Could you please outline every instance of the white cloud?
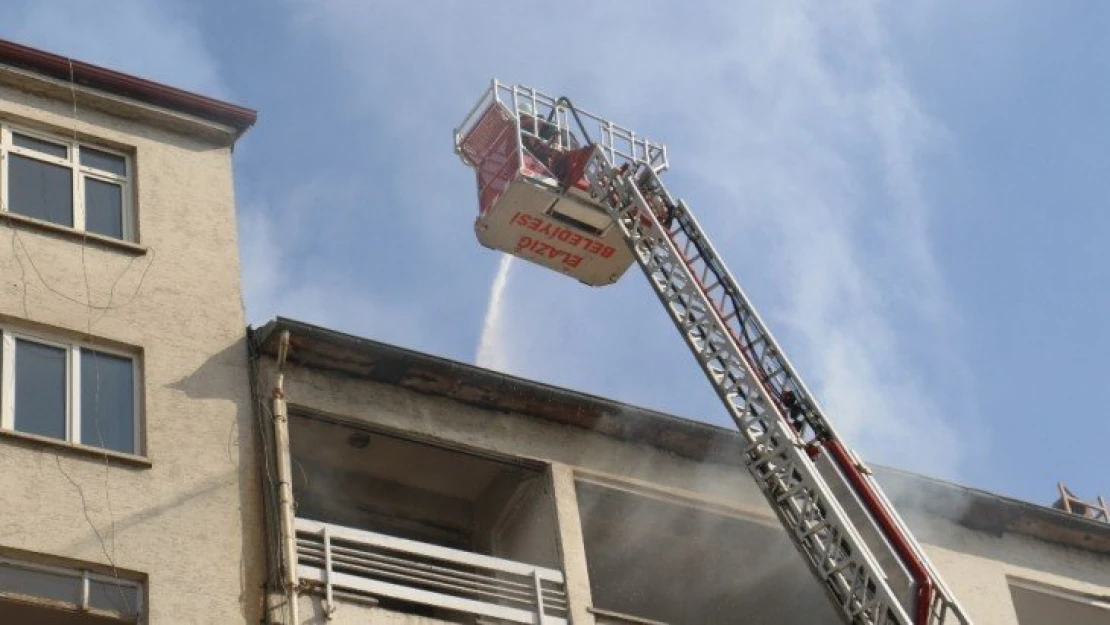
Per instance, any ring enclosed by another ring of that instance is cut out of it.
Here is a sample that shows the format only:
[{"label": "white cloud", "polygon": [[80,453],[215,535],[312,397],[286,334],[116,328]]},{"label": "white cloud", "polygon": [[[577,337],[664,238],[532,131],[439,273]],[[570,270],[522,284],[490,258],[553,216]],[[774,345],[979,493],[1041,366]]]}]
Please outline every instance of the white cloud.
[{"label": "white cloud", "polygon": [[240,203],[238,215],[239,244],[246,316],[249,322],[257,325],[265,322],[273,310],[280,310],[280,303],[277,299],[283,282],[282,272],[285,262],[278,236],[264,206],[251,206]]},{"label": "white cloud", "polygon": [[36,0],[22,5],[18,19],[7,21],[3,30],[5,37],[59,54],[218,97],[228,97],[228,90],[220,76],[218,63],[210,56],[190,4],[175,1],[151,2],[140,0],[115,0],[108,11],[103,3]]},{"label": "white cloud", "polygon": [[[938,347],[958,326],[929,239],[929,215],[917,163],[921,154],[946,140],[943,128],[924,113],[902,73],[875,6],[847,2],[721,3],[692,12],[667,4],[642,4],[634,12],[616,4],[571,3],[558,12],[521,5],[506,13],[447,3],[437,7],[289,0],[299,28],[326,40],[352,79],[350,107],[360,107],[377,140],[396,142],[399,156],[388,171],[389,185],[410,191],[398,212],[421,223],[412,236],[453,243],[473,236],[460,216],[473,202],[472,183],[460,184],[445,137],[493,74],[569,95],[589,108],[670,142],[673,191],[686,197],[847,438],[874,459],[946,475],[955,475],[965,453],[945,413],[959,398],[960,380],[925,378],[922,370],[958,371],[959,355]],[[503,321],[511,372],[683,413],[720,418],[720,409],[643,283],[592,290],[520,263],[508,288]],[[443,255],[430,254],[412,262],[448,263]],[[485,298],[485,285],[474,285],[472,297]],[[949,394],[933,391],[942,382]]]},{"label": "white cloud", "polygon": [[[473,214],[472,182],[450,153],[447,135],[492,74],[572,96],[589,107],[671,143],[673,191],[687,199],[850,441],[878,459],[952,476],[965,452],[945,415],[968,385],[953,338],[961,330],[934,258],[918,161],[923,152],[949,140],[942,126],[927,116],[899,68],[881,5],[844,2],[720,3],[689,12],[665,3],[641,4],[634,12],[615,4],[572,2],[556,13],[538,5],[498,12],[461,3],[422,5],[286,0],[297,32],[326,42],[346,75],[337,104],[362,125],[350,133],[391,148],[394,157],[370,176],[358,161],[345,171],[311,174],[276,200],[248,187],[240,230],[249,318],[258,322],[278,312],[443,352],[445,336],[478,335],[481,319],[455,316],[452,325],[437,322],[445,305],[486,298],[486,284],[464,284],[487,271],[459,267],[480,258],[491,266],[497,256],[477,250],[468,226]],[[687,414],[720,419],[720,410],[644,285],[633,274],[618,286],[596,291],[520,263],[506,289],[503,328],[510,371]],[[188,4],[135,2],[107,11],[90,3],[32,2],[3,31],[10,38],[183,87],[225,97],[228,92]],[[379,229],[387,220],[394,239],[403,238],[403,254],[346,259],[397,274],[402,265],[420,266],[419,285],[366,280],[366,272],[341,271],[323,243],[352,228]]]}]

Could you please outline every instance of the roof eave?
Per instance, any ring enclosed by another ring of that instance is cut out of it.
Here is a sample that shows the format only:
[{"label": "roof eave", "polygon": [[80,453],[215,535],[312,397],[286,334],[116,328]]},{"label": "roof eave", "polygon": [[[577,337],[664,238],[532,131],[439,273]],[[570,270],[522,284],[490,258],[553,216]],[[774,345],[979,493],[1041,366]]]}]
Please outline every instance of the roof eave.
[{"label": "roof eave", "polygon": [[236,139],[257,122],[257,112],[251,109],[135,76],[4,40],[0,40],[0,64],[21,68],[52,78],[72,82],[76,84],[193,116],[207,121],[225,125],[233,130]]}]

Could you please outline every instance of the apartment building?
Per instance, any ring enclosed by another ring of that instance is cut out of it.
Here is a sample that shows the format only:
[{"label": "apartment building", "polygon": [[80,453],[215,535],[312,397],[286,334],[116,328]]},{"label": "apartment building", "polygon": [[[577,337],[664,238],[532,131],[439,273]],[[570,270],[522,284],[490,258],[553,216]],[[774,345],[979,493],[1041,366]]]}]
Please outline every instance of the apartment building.
[{"label": "apartment building", "polygon": [[[251,110],[10,43],[0,41],[0,481],[5,491],[0,525],[0,622],[69,625],[125,623],[560,623],[591,624],[834,623],[836,618],[740,463],[740,440],[731,431],[280,318],[244,334],[231,164],[234,143],[256,120]],[[979,624],[1089,625],[1110,623],[1110,524],[891,469],[880,478],[941,572]]]},{"label": "apartment building", "polygon": [[[741,439],[732,431],[514,377],[279,317],[252,334],[262,407],[279,383],[287,415],[299,591],[297,623],[528,623],[671,624],[758,623],[796,625],[840,622],[740,462]],[[880,480],[954,592],[979,625],[1103,625],[1110,622],[1110,524],[1058,510],[903,472],[877,469]],[[291,617],[285,602],[272,612],[276,621]],[[267,453],[282,453],[269,438]]]},{"label": "apartment building", "polygon": [[255,623],[261,618],[265,564],[257,451],[254,447],[235,222],[231,154],[236,141],[256,120],[251,110],[12,43],[0,42],[0,490],[0,623],[60,625],[96,623]]}]

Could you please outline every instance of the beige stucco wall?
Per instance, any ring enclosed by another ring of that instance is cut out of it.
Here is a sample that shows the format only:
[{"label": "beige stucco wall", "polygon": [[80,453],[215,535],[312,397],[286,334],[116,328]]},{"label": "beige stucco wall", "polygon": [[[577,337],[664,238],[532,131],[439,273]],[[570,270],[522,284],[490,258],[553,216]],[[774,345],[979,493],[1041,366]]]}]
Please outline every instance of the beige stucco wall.
[{"label": "beige stucco wall", "polygon": [[[654,449],[523,416],[489,412],[444,399],[426,396],[394,387],[297,368],[287,371],[286,386],[289,403],[334,416],[478,450],[570,465],[579,478],[644,494],[707,507],[730,514],[776,522],[747,474],[738,468],[701,464]],[[1014,576],[1074,591],[1110,594],[1110,558],[1075,549],[1070,549],[1015,535],[991,536],[967,529],[937,517],[912,514],[906,519],[959,599],[979,624],[1016,624],[1006,576]],[[575,585],[574,572],[584,570],[576,553],[565,556],[578,562],[567,571],[569,584]]]},{"label": "beige stucco wall", "polygon": [[[944,519],[910,512],[906,517],[907,522],[924,545],[932,561],[963,605],[976,620],[977,625],[1007,625],[1017,623],[1008,583],[1008,576],[1076,593],[1091,593],[1103,596],[1110,596],[1110,557],[1053,544],[1020,535],[994,536],[962,527]],[[1110,610],[1106,616],[1110,623]]]},{"label": "beige stucco wall", "polygon": [[[37,123],[71,137],[75,130],[89,139],[135,150],[138,227],[146,254],[91,244],[0,219],[0,322],[28,329],[108,342],[141,352],[147,465],[105,459],[102,455],[0,436],[0,488],[4,494],[4,512],[0,521],[0,547],[108,565],[109,555],[117,568],[148,575],[149,616],[154,623],[227,623],[258,622],[264,569],[260,496],[252,434],[230,148],[79,107],[75,121],[71,102],[55,102],[0,86],[0,113],[7,121]],[[86,301],[86,278],[92,303],[112,309],[89,310]]]},{"label": "beige stucco wall", "polygon": [[453,622],[435,618],[401,613],[378,607],[369,603],[350,600],[340,597],[335,598],[332,612],[328,616],[322,596],[305,594],[300,597],[299,606],[299,617],[302,623],[325,625],[449,625]]}]

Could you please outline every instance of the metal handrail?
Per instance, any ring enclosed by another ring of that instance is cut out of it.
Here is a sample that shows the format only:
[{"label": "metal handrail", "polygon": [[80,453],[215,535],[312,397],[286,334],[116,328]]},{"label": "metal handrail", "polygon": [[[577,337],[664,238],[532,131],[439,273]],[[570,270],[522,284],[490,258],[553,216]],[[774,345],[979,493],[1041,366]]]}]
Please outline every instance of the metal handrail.
[{"label": "metal handrail", "polygon": [[330,608],[333,589],[376,597],[385,597],[444,608],[470,614],[520,623],[566,624],[568,610],[564,576],[560,571],[514,561],[377,533],[298,518],[295,522],[299,577],[322,586]]},{"label": "metal handrail", "polygon": [[[474,128],[481,116],[491,104],[498,103],[515,116],[518,129],[527,134],[527,126],[521,127],[520,120],[522,115],[532,117],[541,123],[556,126],[557,137],[574,136],[582,146],[595,142],[604,151],[610,162],[615,164],[644,165],[659,173],[665,171],[669,165],[665,145],[636,134],[633,130],[574,106],[566,98],[550,96],[531,87],[504,84],[494,79],[484,94],[468,112],[454,132],[455,151],[466,161],[460,149],[468,133]],[[571,126],[570,119],[575,120],[577,128]]]}]

